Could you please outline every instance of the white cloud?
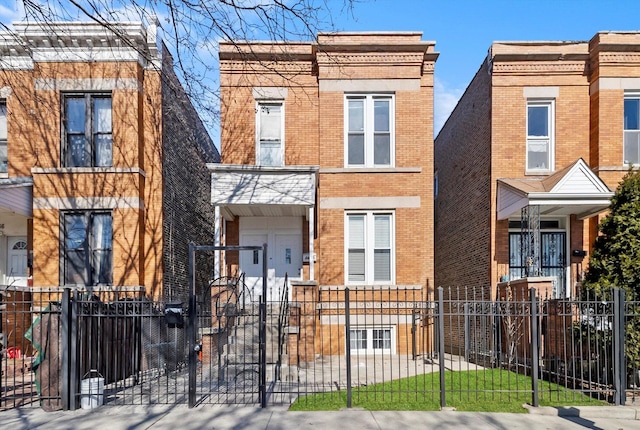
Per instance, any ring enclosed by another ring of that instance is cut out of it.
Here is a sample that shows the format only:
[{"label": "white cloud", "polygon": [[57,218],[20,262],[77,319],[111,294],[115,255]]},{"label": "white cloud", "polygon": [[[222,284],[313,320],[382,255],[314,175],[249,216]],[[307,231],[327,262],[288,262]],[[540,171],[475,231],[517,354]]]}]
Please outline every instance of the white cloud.
[{"label": "white cloud", "polygon": [[444,124],[455,107],[464,91],[464,89],[456,88],[449,88],[447,83],[436,77],[434,80],[434,135],[437,136],[437,135]]},{"label": "white cloud", "polygon": [[9,2],[14,4],[12,6],[8,5],[0,5],[0,22],[8,26],[13,22],[21,20],[23,18],[24,14],[23,4],[21,0],[9,0]]}]

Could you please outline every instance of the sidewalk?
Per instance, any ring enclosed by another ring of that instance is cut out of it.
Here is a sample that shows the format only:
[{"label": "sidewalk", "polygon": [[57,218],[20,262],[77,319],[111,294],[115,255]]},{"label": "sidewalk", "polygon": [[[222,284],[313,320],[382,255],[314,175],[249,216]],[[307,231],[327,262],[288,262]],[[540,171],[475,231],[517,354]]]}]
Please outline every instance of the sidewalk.
[{"label": "sidewalk", "polygon": [[72,412],[45,412],[38,408],[22,408],[0,412],[0,428],[5,429],[91,429],[127,430],[150,429],[267,429],[271,430],[292,429],[336,430],[341,429],[387,429],[391,430],[420,428],[449,429],[457,430],[471,428],[475,430],[494,429],[515,430],[532,429],[580,429],[584,428],[612,430],[640,429],[640,408],[630,407],[594,407],[566,408],[560,411],[553,408],[536,408],[528,414],[460,412],[452,411],[431,412],[397,411],[375,411],[349,410],[326,412],[290,412],[282,408],[261,409],[252,407],[237,407],[204,405],[191,409],[185,406],[139,406],[103,407],[92,410],[80,410]]}]

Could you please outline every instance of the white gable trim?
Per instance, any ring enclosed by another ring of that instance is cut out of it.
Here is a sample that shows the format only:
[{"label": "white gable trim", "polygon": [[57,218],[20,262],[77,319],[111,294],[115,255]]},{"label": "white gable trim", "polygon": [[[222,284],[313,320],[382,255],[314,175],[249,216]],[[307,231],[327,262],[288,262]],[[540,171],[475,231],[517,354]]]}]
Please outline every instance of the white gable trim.
[{"label": "white gable trim", "polygon": [[581,158],[552,189],[549,193],[554,194],[576,194],[609,193],[610,191],[606,185],[586,164]]},{"label": "white gable trim", "polygon": [[613,194],[606,185],[588,166],[583,160],[579,159],[548,192],[537,191],[527,192],[517,188],[516,181],[511,181],[512,185],[498,180],[497,189],[497,220],[503,220],[515,215],[523,208],[527,206],[540,206],[542,213],[561,215],[573,214],[582,220],[597,214],[607,209]]}]

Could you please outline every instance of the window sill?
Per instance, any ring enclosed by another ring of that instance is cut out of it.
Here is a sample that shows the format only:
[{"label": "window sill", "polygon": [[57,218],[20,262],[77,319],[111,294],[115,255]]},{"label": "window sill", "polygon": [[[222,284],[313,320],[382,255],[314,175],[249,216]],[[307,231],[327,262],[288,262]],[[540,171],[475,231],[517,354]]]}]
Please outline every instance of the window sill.
[{"label": "window sill", "polygon": [[9,174],[5,172],[6,173],[0,173],[0,179],[2,179],[9,178]]},{"label": "window sill", "polygon": [[319,172],[326,174],[341,174],[374,173],[422,173],[422,167],[346,167],[342,168],[321,168]]},{"label": "window sill", "polygon": [[552,170],[542,170],[528,171],[529,170],[525,171],[525,176],[548,176],[556,172]]},{"label": "window sill", "polygon": [[145,171],[137,167],[54,167],[52,168],[32,168],[31,170],[32,174],[86,174],[109,173],[118,173],[116,174],[130,173],[139,174],[146,177]]}]

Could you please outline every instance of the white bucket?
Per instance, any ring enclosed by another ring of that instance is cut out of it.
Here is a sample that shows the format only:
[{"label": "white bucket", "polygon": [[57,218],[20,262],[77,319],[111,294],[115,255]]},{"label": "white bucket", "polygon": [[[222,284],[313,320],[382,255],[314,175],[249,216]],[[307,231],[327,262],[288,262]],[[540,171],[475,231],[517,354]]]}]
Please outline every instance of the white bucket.
[{"label": "white bucket", "polygon": [[[104,383],[105,379],[102,377],[92,377],[81,380],[81,409],[92,409],[101,406],[103,403]],[[96,371],[90,371],[86,376],[91,373],[99,373]]]}]

